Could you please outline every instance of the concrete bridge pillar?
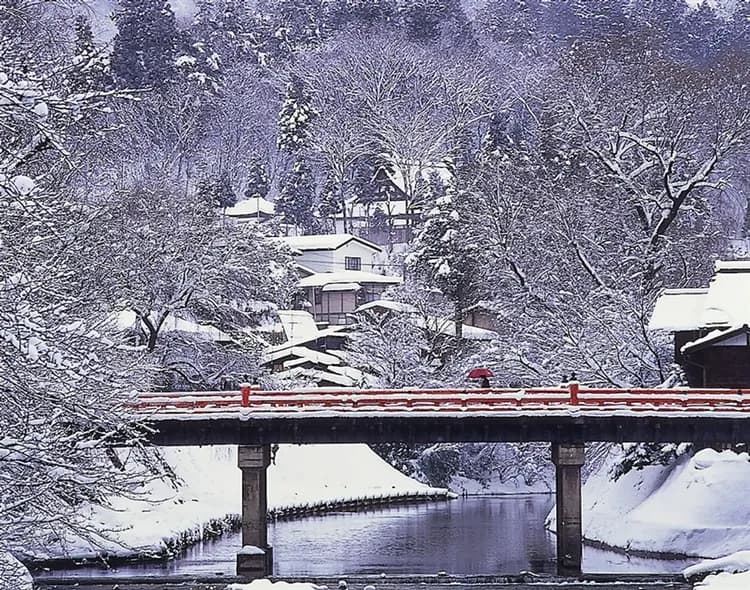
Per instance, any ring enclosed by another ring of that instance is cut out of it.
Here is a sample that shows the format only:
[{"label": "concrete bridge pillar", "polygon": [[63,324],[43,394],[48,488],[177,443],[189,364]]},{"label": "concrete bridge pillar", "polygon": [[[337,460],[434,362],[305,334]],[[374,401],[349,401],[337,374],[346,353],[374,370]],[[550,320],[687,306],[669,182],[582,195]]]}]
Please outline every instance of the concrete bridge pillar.
[{"label": "concrete bridge pillar", "polygon": [[252,579],[263,577],[272,574],[272,550],[267,541],[267,480],[266,471],[270,461],[270,445],[260,445],[256,446],[238,446],[238,465],[242,472],[242,522],[241,527],[243,547],[237,556],[237,574]]},{"label": "concrete bridge pillar", "polygon": [[552,459],[556,469],[556,506],[557,528],[557,552],[558,574],[566,576],[577,576],[581,574],[582,553],[581,494],[581,468],[585,460],[585,448],[583,444],[552,444]]}]

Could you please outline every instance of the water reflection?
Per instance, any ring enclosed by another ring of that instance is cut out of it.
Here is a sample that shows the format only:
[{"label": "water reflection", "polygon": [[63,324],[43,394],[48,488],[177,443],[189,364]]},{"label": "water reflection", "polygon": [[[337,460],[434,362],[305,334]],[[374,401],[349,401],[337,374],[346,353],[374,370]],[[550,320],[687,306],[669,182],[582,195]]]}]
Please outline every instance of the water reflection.
[{"label": "water reflection", "polygon": [[[274,574],[282,575],[389,574],[433,574],[442,571],[452,574],[482,574],[515,573],[526,570],[542,573],[554,573],[555,537],[544,530],[542,524],[554,501],[553,495],[472,498],[436,503],[394,507],[380,510],[356,513],[346,512],[274,523],[269,526],[269,540],[274,548]],[[235,555],[240,543],[239,534],[194,546],[178,559],[162,564],[126,566],[111,571],[114,575],[179,574],[234,574]],[[678,571],[693,561],[664,560],[633,558],[607,551],[584,547],[584,570],[590,572],[642,572],[657,573]],[[92,569],[57,572],[57,575],[92,575]]]}]

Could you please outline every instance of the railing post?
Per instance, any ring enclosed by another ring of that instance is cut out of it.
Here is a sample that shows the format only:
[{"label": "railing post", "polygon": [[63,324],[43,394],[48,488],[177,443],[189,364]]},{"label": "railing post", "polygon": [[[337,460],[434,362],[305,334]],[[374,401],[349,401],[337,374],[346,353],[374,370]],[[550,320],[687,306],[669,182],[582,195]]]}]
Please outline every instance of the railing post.
[{"label": "railing post", "polygon": [[570,405],[578,405],[578,398],[580,383],[577,381],[569,381],[568,386],[570,397]]},{"label": "railing post", "polygon": [[249,407],[250,401],[251,385],[246,383],[240,384],[241,396],[242,397],[241,402],[241,407]]}]

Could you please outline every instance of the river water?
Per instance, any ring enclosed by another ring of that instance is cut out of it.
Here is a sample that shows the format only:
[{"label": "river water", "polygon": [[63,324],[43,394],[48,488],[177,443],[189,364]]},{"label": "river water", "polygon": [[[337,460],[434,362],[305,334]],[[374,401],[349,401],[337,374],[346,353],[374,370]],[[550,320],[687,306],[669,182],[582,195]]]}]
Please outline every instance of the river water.
[{"label": "river water", "polygon": [[[293,520],[280,521],[269,524],[269,541],[274,549],[274,575],[398,574],[435,574],[442,571],[452,574],[494,574],[526,572],[555,573],[555,537],[543,529],[543,521],[555,502],[551,495],[528,496],[476,497],[427,504],[403,505],[362,512],[341,512]],[[172,573],[189,574],[234,574],[235,556],[240,544],[239,534],[232,534],[215,541],[206,542],[189,549],[183,556],[165,563],[124,566],[108,571],[117,576]],[[696,560],[662,560],[630,557],[617,553],[584,547],[584,571],[591,572],[669,573],[678,571]],[[58,570],[53,574],[86,576],[103,574],[100,568],[83,568],[75,570]]]}]

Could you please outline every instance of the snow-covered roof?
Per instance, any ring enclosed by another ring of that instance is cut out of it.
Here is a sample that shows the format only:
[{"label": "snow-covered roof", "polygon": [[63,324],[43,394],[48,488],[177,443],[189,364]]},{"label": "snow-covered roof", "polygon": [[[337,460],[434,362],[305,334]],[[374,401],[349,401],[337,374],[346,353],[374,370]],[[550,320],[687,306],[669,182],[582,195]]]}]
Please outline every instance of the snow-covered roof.
[{"label": "snow-covered roof", "polygon": [[[297,263],[296,264],[296,268],[299,274],[303,276],[308,276],[312,274],[315,274],[316,271],[304,265]],[[298,251],[300,254],[302,253]]]},{"label": "snow-covered roof", "polygon": [[279,378],[294,378],[307,377],[317,382],[324,381],[345,387],[355,387],[356,381],[350,377],[329,371],[314,369],[310,369],[299,367],[295,367],[275,374],[273,375]]},{"label": "snow-covered roof", "polygon": [[[419,327],[450,336],[455,335],[455,326],[453,320],[446,318],[442,318],[435,316],[423,316],[419,314],[417,308],[408,304],[382,299],[364,304],[355,309],[353,313],[358,313],[375,309],[379,309],[409,314],[412,322]],[[462,331],[463,338],[470,340],[492,340],[497,338],[497,333],[493,331],[466,324],[463,324]]]},{"label": "snow-covered roof", "polygon": [[307,277],[302,278],[298,283],[298,287],[304,288],[311,287],[320,287],[337,283],[341,284],[348,283],[366,283],[397,284],[401,283],[402,279],[398,277],[360,271],[345,270],[345,271],[315,273]]},{"label": "snow-covered roof", "polygon": [[356,291],[362,288],[359,283],[333,283],[322,286],[322,292],[341,291]]},{"label": "snow-covered roof", "polygon": [[304,362],[311,362],[323,365],[337,365],[342,363],[341,359],[333,355],[307,348],[303,346],[293,346],[291,347],[277,350],[267,353],[264,357],[264,362],[273,362],[288,357],[296,357],[300,359],[304,359]]},{"label": "snow-covered roof", "polygon": [[727,327],[745,324],[750,324],[750,261],[716,261],[716,272],[709,285],[708,293],[701,318],[701,327]]},{"label": "snow-covered roof", "polygon": [[296,346],[302,346],[319,339],[334,336],[346,337],[346,332],[349,328],[349,326],[343,325],[336,325],[320,330],[316,334],[311,334],[307,337],[300,337],[272,347],[268,348],[268,354],[286,350]]},{"label": "snow-covered roof", "polygon": [[296,357],[284,363],[284,368],[290,368],[294,366],[309,362],[319,365],[341,365],[341,359],[336,356],[301,346],[294,346],[288,349],[276,351],[269,354],[264,357],[264,362],[272,362],[288,357]]},{"label": "snow-covered roof", "polygon": [[[219,342],[232,342],[232,337],[214,326],[201,324],[190,320],[186,320],[170,314],[162,325],[161,330],[167,332],[171,331],[195,334],[199,334],[207,339]],[[114,318],[115,325],[117,329],[123,331],[136,327],[137,318],[135,312],[128,310],[124,310],[117,313]]]},{"label": "snow-covered roof", "polygon": [[718,345],[720,342],[722,346],[742,346],[746,347],[750,346],[750,328],[746,325],[725,329],[717,329],[713,330],[704,336],[693,341],[687,343],[681,347],[681,353],[687,353],[694,352],[698,350]]},{"label": "snow-covered roof", "polygon": [[358,313],[374,309],[382,309],[405,313],[416,313],[417,309],[409,304],[383,299],[373,301],[363,304],[354,310],[354,313]]},{"label": "snow-covered roof", "polygon": [[661,329],[673,331],[697,330],[704,307],[708,289],[703,288],[699,289],[665,289],[657,301],[649,323],[649,329]]},{"label": "snow-covered roof", "polygon": [[301,251],[320,250],[335,250],[352,241],[356,241],[369,248],[377,252],[382,252],[380,246],[362,238],[349,234],[318,234],[320,235],[289,236],[278,238],[293,249]]},{"label": "snow-covered roof", "polygon": [[678,331],[729,327],[750,324],[750,260],[723,261],[719,259],[715,266],[715,273],[707,289],[683,289],[665,290],[657,301],[649,326],[653,329],[662,329]]},{"label": "snow-covered roof", "polygon": [[253,197],[238,202],[234,206],[227,208],[225,212],[227,216],[238,218],[248,218],[266,215],[271,216],[275,214],[275,204],[261,197]]},{"label": "snow-covered roof", "polygon": [[314,318],[311,314],[305,311],[297,310],[278,310],[278,315],[282,325],[285,334],[288,340],[292,340],[301,338],[308,339],[318,338],[317,337],[319,331]]}]

